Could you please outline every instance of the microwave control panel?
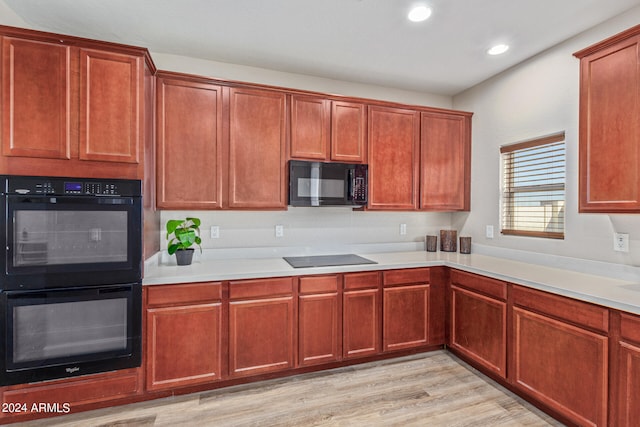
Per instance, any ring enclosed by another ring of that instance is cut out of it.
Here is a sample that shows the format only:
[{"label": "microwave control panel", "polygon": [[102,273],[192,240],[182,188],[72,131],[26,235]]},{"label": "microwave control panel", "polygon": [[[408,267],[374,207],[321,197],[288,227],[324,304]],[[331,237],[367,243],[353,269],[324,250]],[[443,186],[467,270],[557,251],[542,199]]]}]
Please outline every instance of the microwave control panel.
[{"label": "microwave control panel", "polygon": [[352,169],[352,179],[351,198],[353,202],[360,204],[367,204],[367,195],[368,191],[367,186],[367,179],[368,169],[366,165],[356,165],[354,169]]}]

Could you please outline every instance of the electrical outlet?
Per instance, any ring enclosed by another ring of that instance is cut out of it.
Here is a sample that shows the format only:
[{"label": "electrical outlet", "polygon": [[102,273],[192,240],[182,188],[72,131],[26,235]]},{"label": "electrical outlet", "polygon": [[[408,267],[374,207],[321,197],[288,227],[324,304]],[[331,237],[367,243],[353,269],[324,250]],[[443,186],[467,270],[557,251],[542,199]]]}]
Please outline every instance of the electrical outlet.
[{"label": "electrical outlet", "polygon": [[211,239],[218,239],[219,237],[219,226],[211,226],[210,233],[210,235]]},{"label": "electrical outlet", "polygon": [[494,229],[493,225],[487,225],[486,228],[486,238],[491,239],[495,238],[494,237]]},{"label": "electrical outlet", "polygon": [[407,225],[403,223],[404,224],[400,224],[400,235],[406,235],[407,233]]},{"label": "electrical outlet", "polygon": [[614,233],[614,251],[621,252],[629,252],[629,234],[625,233]]},{"label": "electrical outlet", "polygon": [[275,228],[275,236],[276,238],[280,238],[284,236],[284,230],[283,225],[276,225]]}]

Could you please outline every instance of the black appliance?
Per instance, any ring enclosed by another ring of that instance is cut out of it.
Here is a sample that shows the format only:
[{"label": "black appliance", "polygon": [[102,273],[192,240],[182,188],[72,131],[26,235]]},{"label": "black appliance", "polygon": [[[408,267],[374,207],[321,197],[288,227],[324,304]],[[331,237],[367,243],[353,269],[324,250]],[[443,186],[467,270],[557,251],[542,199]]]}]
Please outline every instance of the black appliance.
[{"label": "black appliance", "polygon": [[364,164],[330,163],[326,162],[299,161],[291,160],[289,164],[289,206],[362,206],[367,204],[368,192],[368,166]]},{"label": "black appliance", "polygon": [[17,176],[0,176],[1,185],[0,200],[3,212],[0,218],[0,238],[6,249],[4,256],[0,258],[0,333],[0,385],[17,384],[141,366],[142,270],[142,204],[141,181],[135,180]]},{"label": "black appliance", "polygon": [[294,268],[305,268],[318,267],[337,266],[352,265],[373,264],[377,264],[377,262],[368,259],[354,254],[338,254],[336,255],[326,255],[306,256],[284,257],[282,258]]}]

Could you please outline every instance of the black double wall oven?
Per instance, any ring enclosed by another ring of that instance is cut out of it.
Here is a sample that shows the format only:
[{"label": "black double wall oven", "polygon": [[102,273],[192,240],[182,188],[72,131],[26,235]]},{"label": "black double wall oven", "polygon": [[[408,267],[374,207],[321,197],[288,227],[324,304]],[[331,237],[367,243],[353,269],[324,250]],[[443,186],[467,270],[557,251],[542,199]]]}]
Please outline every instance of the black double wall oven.
[{"label": "black double wall oven", "polygon": [[141,366],[142,271],[142,209],[141,182],[136,180],[62,178],[54,177],[0,176],[2,191],[0,198],[3,211],[0,220],[0,237],[6,249],[0,260],[1,275],[0,282],[0,385],[19,384]]}]

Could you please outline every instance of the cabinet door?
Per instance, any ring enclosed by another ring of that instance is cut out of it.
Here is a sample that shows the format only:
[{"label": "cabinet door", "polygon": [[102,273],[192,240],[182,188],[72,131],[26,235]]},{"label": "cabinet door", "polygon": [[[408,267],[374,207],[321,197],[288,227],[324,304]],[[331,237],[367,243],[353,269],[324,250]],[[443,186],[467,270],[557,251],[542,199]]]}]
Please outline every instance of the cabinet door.
[{"label": "cabinet door", "polygon": [[294,95],[291,98],[291,158],[319,160],[323,161],[328,159],[330,132],[330,101],[323,98]]},{"label": "cabinet door", "polygon": [[513,307],[513,353],[514,362],[512,380],[515,386],[569,419],[578,425],[606,425],[607,417],[608,371],[608,337],[526,310]]},{"label": "cabinet door", "polygon": [[293,296],[273,298],[266,298],[258,300],[234,301],[230,302],[230,317],[229,322],[230,332],[229,341],[230,375],[237,377],[246,376],[292,368],[294,364],[294,343]]},{"label": "cabinet door", "polygon": [[420,208],[427,210],[463,211],[469,210],[470,196],[470,117],[458,115],[442,113],[423,112],[421,120],[421,187]]},{"label": "cabinet door", "polygon": [[180,386],[200,384],[219,379],[221,375],[221,303],[204,304],[147,309],[147,389],[152,390],[169,389]]},{"label": "cabinet door", "polygon": [[369,185],[369,209],[390,210],[412,210],[417,208],[419,170],[419,138],[420,116],[417,111],[376,106],[370,106],[368,115]]},{"label": "cabinet door", "polygon": [[506,318],[507,314],[505,302],[454,286],[452,286],[451,307],[451,319],[450,346],[492,372],[504,378],[506,377],[506,356],[507,352],[506,339]]},{"label": "cabinet door", "polygon": [[616,425],[622,427],[630,427],[635,426],[640,418],[640,347],[624,342],[619,342],[619,363],[617,376],[613,384],[617,383],[619,393],[617,402],[618,406],[618,419]]},{"label": "cabinet door", "polygon": [[222,131],[222,98],[221,87],[199,80],[160,75],[157,82],[157,207],[165,209],[212,209],[221,207],[222,183],[221,159]]},{"label": "cabinet door", "polygon": [[334,292],[318,294],[304,295],[299,295],[299,365],[304,366],[330,362],[339,360],[340,355],[338,350],[339,338],[338,293]]},{"label": "cabinet door", "polygon": [[343,357],[350,358],[378,354],[380,347],[379,304],[379,297],[380,293],[378,289],[364,289],[366,290],[349,291],[345,291],[343,295]]},{"label": "cabinet door", "polygon": [[143,57],[133,56],[89,49],[80,49],[80,118],[79,159],[84,160],[92,160],[108,162],[138,163],[142,141],[143,130],[144,72]]},{"label": "cabinet door", "polygon": [[7,156],[16,156],[36,158],[67,159],[71,157],[72,134],[71,129],[78,117],[72,113],[77,106],[74,100],[71,48],[67,46],[50,43],[2,37],[2,155]]},{"label": "cabinet door", "polygon": [[231,88],[229,102],[230,113],[228,162],[229,166],[228,191],[228,204],[229,208],[286,209],[287,203],[285,124],[285,95],[281,92],[240,88]]},{"label": "cabinet door", "polygon": [[331,120],[331,160],[336,161],[359,163],[366,163],[367,150],[366,137],[366,109],[364,104],[339,101],[332,101]]},{"label": "cabinet door", "polygon": [[640,122],[636,119],[640,113],[640,74],[637,70],[640,66],[640,37],[636,36],[595,52],[581,59],[579,178],[580,212],[605,212],[640,211]]},{"label": "cabinet door", "polygon": [[383,351],[389,351],[422,346],[429,343],[429,285],[425,284],[384,288],[383,295]]}]

